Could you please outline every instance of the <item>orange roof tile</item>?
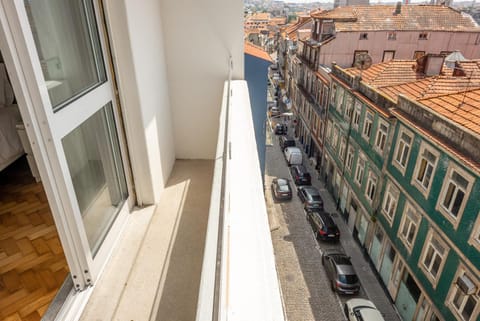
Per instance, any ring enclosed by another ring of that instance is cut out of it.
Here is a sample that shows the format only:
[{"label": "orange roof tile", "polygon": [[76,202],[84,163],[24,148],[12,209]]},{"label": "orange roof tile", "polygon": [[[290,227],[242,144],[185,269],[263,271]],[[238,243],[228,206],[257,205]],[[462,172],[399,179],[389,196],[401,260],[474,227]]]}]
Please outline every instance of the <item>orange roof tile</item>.
[{"label": "orange roof tile", "polygon": [[479,135],[480,131],[478,124],[480,124],[480,61],[459,61],[454,69],[444,68],[442,74],[435,76],[427,76],[414,70],[415,61],[399,60],[393,60],[389,62],[372,65],[369,69],[361,71],[356,68],[348,68],[343,70],[350,76],[362,76],[361,82],[392,101],[397,103],[399,94],[418,102],[431,111]]},{"label": "orange roof tile", "polygon": [[261,48],[252,44],[248,42],[244,42],[244,53],[264,60],[273,63],[273,61],[269,54]]},{"label": "orange roof tile", "polygon": [[359,31],[402,30],[441,31],[479,31],[480,28],[471,16],[462,13],[452,8],[446,6],[428,5],[402,5],[400,14],[394,14],[396,5],[373,5],[371,6],[354,6],[340,7],[330,10],[317,13],[312,13],[312,18],[323,19],[333,19],[335,22],[335,28],[336,32],[349,31]]}]

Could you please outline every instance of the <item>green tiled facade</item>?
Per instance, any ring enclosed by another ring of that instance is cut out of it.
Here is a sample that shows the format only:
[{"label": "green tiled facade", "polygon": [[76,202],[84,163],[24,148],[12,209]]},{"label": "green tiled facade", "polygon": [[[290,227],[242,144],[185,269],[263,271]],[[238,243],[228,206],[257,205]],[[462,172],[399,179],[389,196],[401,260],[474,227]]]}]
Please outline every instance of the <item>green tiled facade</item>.
[{"label": "green tiled facade", "polygon": [[[352,230],[369,254],[397,308],[404,320],[449,320],[480,321],[479,285],[480,249],[480,192],[479,169],[475,167],[475,162],[468,162],[468,155],[455,149],[455,145],[442,138],[431,128],[426,128],[414,116],[398,111],[404,106],[416,103],[403,98],[399,99],[399,104],[379,99],[346,75],[340,68],[334,68],[330,102],[327,117],[327,127],[325,141],[325,158],[323,169],[328,187],[336,198],[340,209]],[[380,128],[386,133],[385,137],[379,134]],[[368,118],[372,125],[365,126]],[[364,135],[365,131],[370,133],[370,138]],[[374,179],[369,178],[372,172]]]}]

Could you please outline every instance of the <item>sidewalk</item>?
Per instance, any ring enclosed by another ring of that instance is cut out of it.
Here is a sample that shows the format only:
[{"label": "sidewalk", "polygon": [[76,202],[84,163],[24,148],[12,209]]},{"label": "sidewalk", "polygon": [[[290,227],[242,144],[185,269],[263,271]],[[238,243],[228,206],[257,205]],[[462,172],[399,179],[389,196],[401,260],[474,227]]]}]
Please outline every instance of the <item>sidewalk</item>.
[{"label": "sidewalk", "polygon": [[[312,185],[318,188],[323,199],[325,208],[328,212],[333,213],[334,219],[340,229],[341,235],[340,241],[346,254],[350,256],[356,272],[359,278],[363,288],[368,297],[376,306],[380,311],[384,317],[385,321],[401,321],[401,319],[376,275],[376,273],[372,268],[367,259],[364,255],[364,251],[354,239],[352,233],[343,219],[341,215],[336,209],[336,204],[332,197],[326,188],[323,181],[318,179],[317,171],[312,166],[303,150],[303,146],[300,146],[305,160],[304,163],[312,177]],[[299,146],[299,142],[297,139],[297,146]]]}]

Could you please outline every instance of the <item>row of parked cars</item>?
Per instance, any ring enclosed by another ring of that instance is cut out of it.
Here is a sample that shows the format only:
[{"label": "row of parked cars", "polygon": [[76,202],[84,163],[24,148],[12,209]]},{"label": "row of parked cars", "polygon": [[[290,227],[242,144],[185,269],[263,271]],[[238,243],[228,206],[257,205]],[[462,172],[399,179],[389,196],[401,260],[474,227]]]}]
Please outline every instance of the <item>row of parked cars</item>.
[{"label": "row of parked cars", "polygon": [[[312,179],[310,174],[307,169],[303,164],[303,158],[301,150],[295,146],[295,139],[286,135],[286,131],[278,123],[275,129],[275,134],[279,135],[279,144],[289,167],[292,180],[296,188],[298,196],[303,205],[307,220],[310,225],[317,240],[326,241],[338,242],[340,238],[340,232],[330,213],[324,211],[324,203],[319,191],[317,188],[311,185]],[[322,254],[322,263],[330,282],[331,289],[341,294],[357,294],[360,289],[360,283],[352,264],[349,256],[337,249],[325,250]],[[384,320],[380,313],[371,301],[359,298],[355,298],[347,301],[344,306],[344,313],[349,321],[380,321]],[[288,178],[274,178],[271,186],[273,197],[278,201],[288,201],[292,199],[292,187]]]}]

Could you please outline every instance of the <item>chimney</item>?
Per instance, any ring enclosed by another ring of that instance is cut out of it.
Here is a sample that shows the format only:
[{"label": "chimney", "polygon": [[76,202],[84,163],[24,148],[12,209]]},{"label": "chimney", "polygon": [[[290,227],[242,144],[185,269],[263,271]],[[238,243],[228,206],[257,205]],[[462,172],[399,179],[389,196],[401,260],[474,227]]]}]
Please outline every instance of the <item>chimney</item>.
[{"label": "chimney", "polygon": [[394,10],[394,15],[399,15],[401,12],[402,3],[399,0],[396,5],[395,12]]}]

